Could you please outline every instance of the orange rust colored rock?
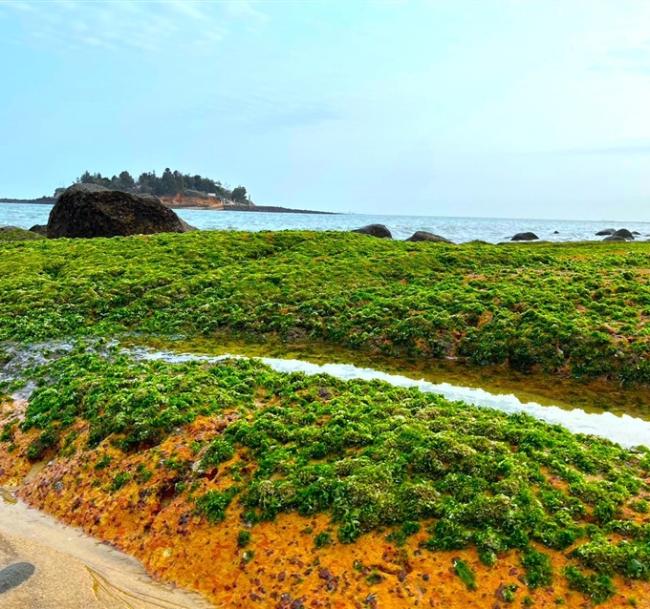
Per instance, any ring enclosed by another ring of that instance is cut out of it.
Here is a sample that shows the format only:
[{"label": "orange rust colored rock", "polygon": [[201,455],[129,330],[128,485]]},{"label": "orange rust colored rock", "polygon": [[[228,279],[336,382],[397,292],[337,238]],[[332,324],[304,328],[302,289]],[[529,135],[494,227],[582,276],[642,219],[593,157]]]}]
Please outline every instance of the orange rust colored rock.
[{"label": "orange rust colored rock", "polygon": [[[26,502],[72,524],[138,558],[153,576],[199,592],[218,607],[274,609],[326,608],[331,609],[403,609],[415,607],[449,609],[504,609],[508,606],[499,595],[505,585],[518,585],[514,607],[521,607],[524,597],[529,596],[535,608],[556,608],[559,602],[571,609],[582,609],[591,606],[582,594],[569,590],[561,572],[567,560],[562,553],[543,549],[551,558],[556,575],[552,588],[530,591],[522,581],[524,572],[514,551],[499,557],[496,566],[489,568],[480,563],[476,551],[432,552],[418,547],[427,534],[413,535],[402,548],[387,541],[385,531],[366,534],[353,544],[335,543],[316,549],[314,535],[331,528],[327,515],[306,518],[293,514],[280,514],[274,521],[260,523],[250,528],[251,542],[246,548],[238,548],[238,532],[245,528],[239,506],[233,501],[222,523],[212,524],[198,514],[187,491],[180,492],[174,486],[177,473],[163,463],[172,456],[179,462],[196,458],[191,442],[198,438],[208,439],[223,428],[224,419],[203,417],[166,439],[160,446],[126,455],[106,442],[93,450],[83,449],[84,434],[82,429],[76,442],[77,454],[55,460],[20,485],[19,496]],[[650,609],[650,585],[646,582],[628,582],[616,576],[617,594],[601,608],[627,608],[632,597],[641,609]],[[8,452],[6,443],[0,443],[0,466],[15,479],[31,469],[23,454],[33,435],[16,432],[14,452]],[[196,476],[194,493],[226,488],[234,482],[226,473],[229,464],[222,464],[214,474]],[[453,558],[463,558],[476,573],[477,591],[469,591],[453,571]],[[116,491],[111,491],[111,482],[118,472],[129,472],[132,480]],[[112,456],[108,466],[98,469],[94,466],[104,454]],[[146,481],[138,481],[138,472],[151,472]],[[243,456],[235,455],[230,465]]]}]

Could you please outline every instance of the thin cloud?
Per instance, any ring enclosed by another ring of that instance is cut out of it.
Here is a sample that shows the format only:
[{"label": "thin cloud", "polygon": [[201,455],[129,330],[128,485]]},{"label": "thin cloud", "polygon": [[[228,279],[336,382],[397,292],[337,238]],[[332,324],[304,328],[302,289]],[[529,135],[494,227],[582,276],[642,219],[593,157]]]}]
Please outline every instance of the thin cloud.
[{"label": "thin cloud", "polygon": [[166,5],[179,14],[198,20],[202,20],[206,16],[199,3],[188,0],[167,0]]},{"label": "thin cloud", "polygon": [[24,1],[18,0],[0,0],[0,8],[5,7],[16,11],[25,12],[35,12],[36,8],[32,3]]},{"label": "thin cloud", "polygon": [[641,156],[650,155],[650,141],[634,142],[592,147],[576,148],[567,149],[551,152],[551,154],[580,155],[595,156],[599,155],[626,156]]},{"label": "thin cloud", "polygon": [[260,23],[268,20],[268,15],[256,7],[260,4],[245,0],[239,0],[237,1],[224,2],[223,6],[227,15],[231,17],[246,20],[246,21]]},{"label": "thin cloud", "polygon": [[21,0],[0,0],[0,12],[12,15],[20,24],[21,35],[32,43],[76,50],[83,47],[100,48],[111,50],[130,48],[149,53],[159,52],[174,44],[182,44],[199,52],[208,52],[218,46],[227,35],[232,24],[239,19],[252,20],[259,23],[266,19],[266,15],[245,1],[235,9],[232,3],[210,3],[180,0],[169,0],[143,3],[135,0],[121,0],[109,3],[77,2],[58,0],[46,4]]}]

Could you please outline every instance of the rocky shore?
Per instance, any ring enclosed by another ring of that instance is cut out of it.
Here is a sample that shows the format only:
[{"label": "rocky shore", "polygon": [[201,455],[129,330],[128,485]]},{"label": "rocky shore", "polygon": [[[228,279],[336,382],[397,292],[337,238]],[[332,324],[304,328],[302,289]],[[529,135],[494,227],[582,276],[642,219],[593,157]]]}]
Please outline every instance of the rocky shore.
[{"label": "rocky shore", "polygon": [[[636,240],[645,241],[650,235],[646,235],[646,239],[643,239],[641,233],[637,231],[631,231],[625,228],[617,229],[611,229],[599,230],[594,236],[604,236],[603,241],[624,242],[631,242]],[[383,224],[370,224],[354,230],[352,232],[363,234],[378,238],[393,239],[391,231]],[[442,236],[425,231],[417,231],[405,241],[414,242],[422,241],[444,243],[453,243],[452,241]],[[509,242],[537,242],[542,243],[538,235],[529,231],[517,233],[510,238]],[[557,230],[553,234],[560,234]]]},{"label": "rocky shore", "polygon": [[[620,242],[648,241],[650,228],[646,223],[618,228],[601,228],[602,223],[593,223],[591,228],[562,225],[562,220],[555,227],[551,222],[521,221],[523,228],[534,229],[515,232],[519,227],[519,221],[507,220],[494,220],[504,225],[496,230],[481,226],[481,220],[467,219],[468,223],[476,223],[476,230],[463,231],[462,236],[448,232],[460,218],[423,218],[394,216],[390,227],[378,222],[356,228],[352,221],[355,215],[270,206],[256,205],[249,201],[242,203],[208,196],[188,195],[160,198],[153,195],[112,189],[90,183],[78,183],[58,194],[47,224],[43,222],[43,214],[25,213],[38,222],[30,227],[30,232],[46,237],[76,237],[121,236],[162,232],[184,232],[192,228],[175,213],[174,209],[220,211],[261,212],[331,216],[322,220],[308,219],[303,222],[294,217],[284,221],[262,216],[248,222],[240,220],[219,222],[214,215],[188,214],[184,217],[191,223],[207,229],[279,230],[294,229],[350,231],[384,239],[399,239],[411,242],[462,243],[528,243],[593,241]],[[0,227],[3,241],[34,237],[23,228],[3,226],[0,214]],[[22,214],[14,209],[9,211],[5,221],[20,220]]]},{"label": "rocky shore", "polygon": [[[160,197],[161,203],[165,206],[172,209],[203,209],[210,210],[279,213],[315,214],[322,215],[337,215],[337,212],[288,208],[284,206],[244,204],[230,201],[225,203],[221,200],[208,198],[183,195],[173,197]],[[57,201],[58,197],[48,197],[44,196],[36,199],[26,199],[0,198],[0,204],[6,203],[15,204],[33,204],[54,205]]]}]

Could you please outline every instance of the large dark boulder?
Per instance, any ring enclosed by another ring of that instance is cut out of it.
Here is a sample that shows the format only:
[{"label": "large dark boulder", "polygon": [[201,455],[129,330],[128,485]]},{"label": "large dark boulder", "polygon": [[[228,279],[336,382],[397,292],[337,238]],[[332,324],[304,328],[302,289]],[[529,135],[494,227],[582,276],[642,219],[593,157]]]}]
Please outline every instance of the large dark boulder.
[{"label": "large dark boulder", "polygon": [[385,225],[381,224],[372,224],[353,230],[352,232],[364,234],[380,238],[392,239],[392,235],[389,229]]},{"label": "large dark boulder", "polygon": [[613,228],[609,228],[598,231],[595,236],[608,236],[614,234],[617,230]]},{"label": "large dark boulder", "polygon": [[174,211],[164,206],[158,198],[150,195],[138,195],[109,189],[93,184],[77,184],[67,189],[59,198],[50,213],[47,229],[47,236],[51,238],[66,237],[106,237],[167,232],[186,232],[189,228],[177,215]]},{"label": "large dark boulder", "polygon": [[444,237],[425,231],[417,231],[405,241],[414,242],[427,241],[432,242],[453,243]]},{"label": "large dark boulder", "polygon": [[511,239],[511,241],[527,241],[538,240],[539,238],[535,233],[531,232],[521,232],[523,233],[518,233],[514,235]]}]

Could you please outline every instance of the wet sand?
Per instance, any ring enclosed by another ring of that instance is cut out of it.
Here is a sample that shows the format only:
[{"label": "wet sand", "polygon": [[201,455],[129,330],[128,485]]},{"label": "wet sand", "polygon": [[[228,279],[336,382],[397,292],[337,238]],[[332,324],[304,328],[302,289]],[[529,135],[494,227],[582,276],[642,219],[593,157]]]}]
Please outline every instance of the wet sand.
[{"label": "wet sand", "polygon": [[197,596],[156,582],[147,575],[138,561],[84,534],[72,527],[66,526],[14,499],[5,488],[0,493],[0,606],[4,609],[205,609],[212,606]]}]

